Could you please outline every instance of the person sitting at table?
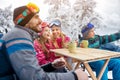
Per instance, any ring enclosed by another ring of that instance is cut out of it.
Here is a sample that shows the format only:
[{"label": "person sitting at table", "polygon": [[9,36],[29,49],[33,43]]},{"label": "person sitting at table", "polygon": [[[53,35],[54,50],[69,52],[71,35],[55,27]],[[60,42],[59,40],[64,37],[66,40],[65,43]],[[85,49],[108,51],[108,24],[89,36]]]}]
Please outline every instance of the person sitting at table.
[{"label": "person sitting at table", "polygon": [[[52,52],[50,52],[50,49],[55,49],[55,47],[53,45],[51,40],[49,39],[51,39],[51,35],[49,25],[47,22],[42,22],[40,26],[41,28],[41,32],[38,33],[39,37],[38,38],[34,40],[34,47],[37,53],[36,56],[40,65],[42,65],[52,62],[56,59],[60,58],[61,57],[55,56],[56,55]],[[64,64],[62,65],[63,67],[59,66],[62,68],[59,68],[55,71],[53,72],[66,72],[66,69],[64,68]]]},{"label": "person sitting at table", "polygon": [[[70,42],[70,38],[62,32],[61,25],[62,24],[60,19],[57,18],[55,19],[54,20],[50,22],[50,26],[52,33],[52,42],[54,46],[56,49],[61,48],[67,48],[67,43]],[[65,58],[70,65],[72,66],[73,64],[72,63],[72,59],[70,58]]]},{"label": "person sitting at table", "polygon": [[66,47],[66,43],[70,41],[70,38],[62,32],[61,27],[61,21],[58,19],[54,19],[51,23],[50,21],[50,26],[52,33],[52,41],[55,48],[65,48]]},{"label": "person sitting at table", "polygon": [[[89,23],[83,27],[81,31],[81,32],[83,36],[83,40],[88,40],[89,45],[87,46],[90,48],[94,48],[99,49],[102,44],[111,43],[109,42],[115,41],[119,39],[120,39],[120,32],[109,35],[99,36],[101,35],[95,35],[94,30],[94,25],[90,23]],[[120,70],[119,66],[120,68],[120,59],[110,59],[110,60],[106,69],[101,79],[102,80],[108,80],[107,74],[108,72],[108,70],[112,70],[113,78],[115,80],[119,80],[120,78],[120,74],[119,76]],[[104,60],[100,60],[100,61],[91,62],[89,63],[92,69],[96,72],[96,75],[97,77],[101,69],[104,64]]]},{"label": "person sitting at table", "polygon": [[[48,70],[53,69],[51,70],[55,69],[53,63],[47,64],[43,66],[39,65],[38,62],[38,61],[35,56],[36,53],[33,44],[33,40],[38,36],[37,32],[39,32],[41,30],[39,26],[40,25],[42,21],[38,14],[39,12],[39,7],[36,5],[32,3],[30,3],[27,5],[20,6],[14,9],[13,16],[13,20],[15,25],[13,29],[9,32],[4,35],[3,36],[1,39],[3,41],[5,41],[6,51],[7,51],[6,56],[8,59],[6,61],[10,62],[11,65],[13,69],[15,74],[16,74],[19,79],[19,80],[88,80],[88,78],[87,74],[80,69],[77,69],[77,70],[65,73],[61,73],[57,72],[57,73],[50,72],[46,72],[46,68]],[[8,78],[9,76],[10,78],[9,80],[14,80],[14,79],[11,79],[12,76],[14,76],[13,73],[9,74],[8,74],[11,70],[8,69],[8,73],[3,76],[3,74],[0,75],[0,80],[8,80]],[[15,77],[15,80],[18,80],[18,79],[17,79]],[[59,61],[56,63],[59,64]],[[1,70],[0,72],[1,74]]]}]

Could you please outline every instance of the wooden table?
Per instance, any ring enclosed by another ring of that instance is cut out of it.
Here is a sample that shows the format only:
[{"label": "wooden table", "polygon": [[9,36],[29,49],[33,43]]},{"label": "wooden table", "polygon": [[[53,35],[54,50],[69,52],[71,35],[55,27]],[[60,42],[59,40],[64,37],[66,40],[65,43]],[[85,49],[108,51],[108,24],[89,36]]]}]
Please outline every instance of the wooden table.
[{"label": "wooden table", "polygon": [[[80,63],[83,63],[88,72],[93,80],[100,80],[103,74],[105,69],[106,69],[106,65],[107,66],[110,59],[110,58],[119,57],[120,57],[120,52],[115,52],[104,50],[89,48],[77,48],[75,53],[71,53],[67,50],[69,49],[51,49],[50,51],[54,52],[61,55],[71,57],[73,59],[79,60],[78,61],[78,65],[77,63],[76,69],[78,67]],[[105,62],[102,69],[101,70],[98,77],[95,76],[89,64],[88,65],[89,62],[98,61],[99,60],[105,60]]]}]

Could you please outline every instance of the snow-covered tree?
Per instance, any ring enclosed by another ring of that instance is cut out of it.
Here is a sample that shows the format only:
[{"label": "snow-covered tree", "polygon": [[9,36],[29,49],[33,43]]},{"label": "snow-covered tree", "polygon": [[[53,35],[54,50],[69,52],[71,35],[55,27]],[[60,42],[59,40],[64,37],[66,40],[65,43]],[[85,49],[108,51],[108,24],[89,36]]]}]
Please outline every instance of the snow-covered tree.
[{"label": "snow-covered tree", "polygon": [[75,20],[78,20],[79,24],[80,22],[80,27],[79,25],[80,29],[83,25],[85,25],[90,22],[94,24],[94,26],[95,24],[98,29],[100,26],[105,26],[105,25],[102,21],[102,17],[97,13],[96,13],[94,9],[95,9],[96,5],[96,1],[92,0],[76,0],[73,6],[74,10],[75,14],[76,12],[75,16]]},{"label": "snow-covered tree", "polygon": [[91,22],[95,24],[99,27],[100,24],[101,26],[101,18],[94,10],[94,9],[96,6],[96,4],[94,0],[75,0],[73,3],[73,0],[48,0],[50,1],[46,0],[45,0],[45,4],[46,3],[50,6],[49,10],[49,14],[47,19],[50,21],[52,20],[50,19],[56,18],[60,18],[62,22],[62,30],[68,35],[72,38],[75,39],[77,39],[78,36],[77,36],[80,32],[81,31],[81,27],[89,22]]},{"label": "snow-covered tree", "polygon": [[13,21],[12,16],[13,15],[11,9],[12,6],[9,6],[4,9],[0,9],[0,32],[5,33],[7,33],[10,29],[11,31],[11,29],[14,25],[12,19]]},{"label": "snow-covered tree", "polygon": [[[45,4],[46,2],[49,6],[49,11],[48,9],[49,14],[47,19],[50,21],[51,21],[56,18],[59,18],[61,20],[62,24],[62,30],[64,31],[64,32],[68,32],[68,33],[72,31],[69,29],[68,28],[71,28],[70,27],[70,23],[69,25],[70,21],[69,18],[71,18],[67,16],[70,16],[70,12],[69,14],[71,5],[69,0],[48,0],[50,1],[46,0],[45,0]],[[68,30],[66,31],[63,30],[66,30],[66,29],[65,29],[66,27],[67,29]]]}]

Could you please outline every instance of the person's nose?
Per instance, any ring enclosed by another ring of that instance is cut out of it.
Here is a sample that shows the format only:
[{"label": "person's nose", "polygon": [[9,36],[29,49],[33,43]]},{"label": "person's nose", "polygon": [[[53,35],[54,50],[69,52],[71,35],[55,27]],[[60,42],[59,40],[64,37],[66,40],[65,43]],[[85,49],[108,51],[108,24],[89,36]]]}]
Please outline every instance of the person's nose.
[{"label": "person's nose", "polygon": [[54,29],[54,33],[57,33],[56,29],[55,31]]},{"label": "person's nose", "polygon": [[42,21],[39,17],[38,21],[40,25],[42,22]]}]

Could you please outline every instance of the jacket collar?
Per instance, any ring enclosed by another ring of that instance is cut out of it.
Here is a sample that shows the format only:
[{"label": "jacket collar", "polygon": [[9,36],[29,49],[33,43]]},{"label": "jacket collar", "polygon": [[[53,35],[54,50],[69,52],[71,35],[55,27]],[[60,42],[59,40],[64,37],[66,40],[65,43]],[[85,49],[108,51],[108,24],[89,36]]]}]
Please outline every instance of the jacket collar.
[{"label": "jacket collar", "polygon": [[17,28],[22,29],[26,31],[30,34],[32,39],[34,40],[38,37],[39,37],[37,33],[34,31],[28,28],[22,26],[16,25]]}]

